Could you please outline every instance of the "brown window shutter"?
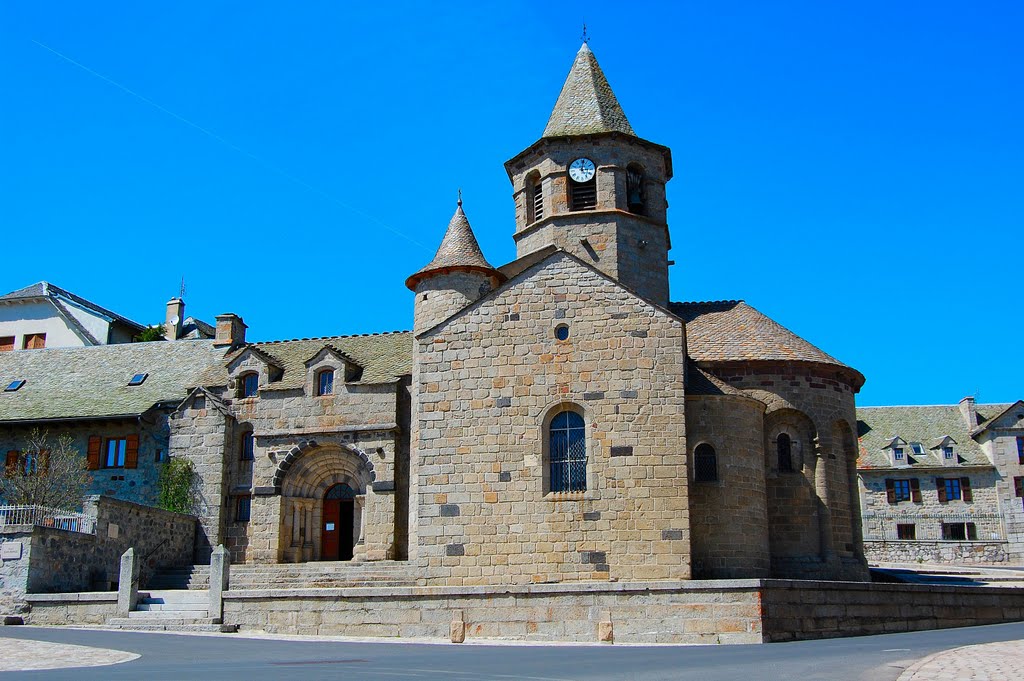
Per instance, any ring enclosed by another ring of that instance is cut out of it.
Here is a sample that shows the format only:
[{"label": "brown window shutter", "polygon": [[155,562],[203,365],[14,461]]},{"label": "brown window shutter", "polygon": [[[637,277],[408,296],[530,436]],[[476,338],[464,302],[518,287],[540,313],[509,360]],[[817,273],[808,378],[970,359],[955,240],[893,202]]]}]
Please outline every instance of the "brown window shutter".
[{"label": "brown window shutter", "polygon": [[910,481],[910,485],[912,497],[912,501],[918,503],[922,502],[919,479],[913,477]]},{"label": "brown window shutter", "polygon": [[936,480],[936,484],[938,500],[940,502],[946,502],[947,500],[946,496],[945,479],[937,477]]},{"label": "brown window shutter", "polygon": [[139,439],[138,435],[127,435],[126,441],[125,468],[137,469],[138,459]]},{"label": "brown window shutter", "polygon": [[8,477],[13,477],[16,473],[18,465],[19,453],[17,450],[9,450],[6,454],[4,474]]},{"label": "brown window shutter", "polygon": [[962,501],[969,502],[973,501],[973,497],[969,477],[961,477]]},{"label": "brown window shutter", "polygon": [[90,436],[88,441],[87,458],[87,468],[90,470],[96,470],[100,468],[100,463],[102,439],[100,436]]},{"label": "brown window shutter", "polygon": [[885,481],[887,500],[889,504],[895,504],[896,500],[894,482],[892,479],[886,479]]}]

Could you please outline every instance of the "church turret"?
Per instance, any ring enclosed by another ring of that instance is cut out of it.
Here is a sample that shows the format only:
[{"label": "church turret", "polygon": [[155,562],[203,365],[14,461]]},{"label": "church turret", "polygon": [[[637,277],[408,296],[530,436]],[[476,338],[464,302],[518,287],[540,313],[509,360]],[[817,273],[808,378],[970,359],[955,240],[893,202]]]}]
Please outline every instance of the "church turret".
[{"label": "church turret", "polygon": [[520,257],[552,244],[578,256],[654,303],[668,303],[668,252],[671,246],[668,232],[665,184],[673,176],[670,149],[641,139],[635,133],[589,46],[585,42],[578,52],[540,140],[504,164],[513,184],[516,207],[516,253]]},{"label": "church turret", "polygon": [[406,286],[415,293],[414,332],[419,333],[441,322],[484,295],[506,278],[489,264],[484,257],[463,209],[460,196],[457,209],[450,222],[440,245],[432,261],[406,280]]}]

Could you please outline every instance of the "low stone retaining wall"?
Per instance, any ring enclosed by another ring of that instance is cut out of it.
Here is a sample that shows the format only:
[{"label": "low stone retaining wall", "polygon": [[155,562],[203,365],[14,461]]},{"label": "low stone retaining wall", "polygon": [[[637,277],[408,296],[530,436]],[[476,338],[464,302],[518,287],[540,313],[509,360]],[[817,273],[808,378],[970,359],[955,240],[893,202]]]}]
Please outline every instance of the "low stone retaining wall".
[{"label": "low stone retaining wall", "polygon": [[975,587],[837,582],[819,582],[767,580],[762,591],[764,640],[768,642],[914,631],[991,624],[1024,620],[1024,589],[1003,587]]},{"label": "low stone retaining wall", "polygon": [[84,592],[80,593],[56,594],[28,594],[24,599],[31,607],[31,614],[25,617],[27,623],[37,625],[67,625],[104,624],[109,618],[117,616],[117,592]]},{"label": "low stone retaining wall", "polygon": [[945,541],[885,540],[880,541],[864,541],[865,556],[871,563],[888,562],[911,563],[919,562],[965,564],[981,564],[1004,563],[1009,560],[1006,542],[994,541]]},{"label": "low stone retaining wall", "polygon": [[[720,580],[680,582],[555,584],[509,587],[410,587],[228,591],[224,593],[224,622],[245,630],[277,633],[449,640],[459,630],[468,639],[503,639],[574,642],[670,643],[685,644],[774,642],[979,625],[1024,620],[1024,589],[1000,587],[972,587],[773,580]],[[99,624],[117,607],[113,594],[30,595],[32,624]]]}]

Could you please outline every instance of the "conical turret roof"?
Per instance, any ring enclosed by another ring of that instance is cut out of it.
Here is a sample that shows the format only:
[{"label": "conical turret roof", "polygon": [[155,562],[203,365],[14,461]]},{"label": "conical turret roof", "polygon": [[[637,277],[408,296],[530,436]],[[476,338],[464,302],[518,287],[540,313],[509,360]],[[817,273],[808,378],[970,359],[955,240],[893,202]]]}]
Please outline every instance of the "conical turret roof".
[{"label": "conical turret roof", "polygon": [[414,289],[417,283],[431,273],[462,269],[460,270],[479,271],[494,275],[500,279],[505,278],[487,262],[481,250],[459,199],[456,211],[450,221],[447,230],[437,251],[431,262],[406,280],[407,288]]},{"label": "conical turret roof", "polygon": [[619,132],[636,136],[589,46],[585,42],[578,52],[544,131],[543,137],[572,136],[608,132]]}]

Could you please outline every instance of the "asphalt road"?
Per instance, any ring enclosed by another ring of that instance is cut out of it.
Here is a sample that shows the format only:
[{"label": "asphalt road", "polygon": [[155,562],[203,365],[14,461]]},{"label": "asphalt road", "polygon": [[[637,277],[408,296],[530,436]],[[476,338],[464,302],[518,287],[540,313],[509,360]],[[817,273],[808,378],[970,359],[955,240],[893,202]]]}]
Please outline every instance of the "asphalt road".
[{"label": "asphalt road", "polygon": [[823,681],[894,680],[911,662],[938,651],[978,643],[1024,639],[1024,623],[912,633],[764,645],[657,647],[609,646],[436,645],[404,643],[254,639],[227,635],[214,637],[55,628],[0,627],[0,637],[68,643],[130,651],[142,655],[138,660],[113,666],[7,673],[3,679],[140,680],[145,681],[223,679],[268,680],[291,679],[355,679],[403,681],[433,679],[464,681],[549,681],[664,680]]}]

